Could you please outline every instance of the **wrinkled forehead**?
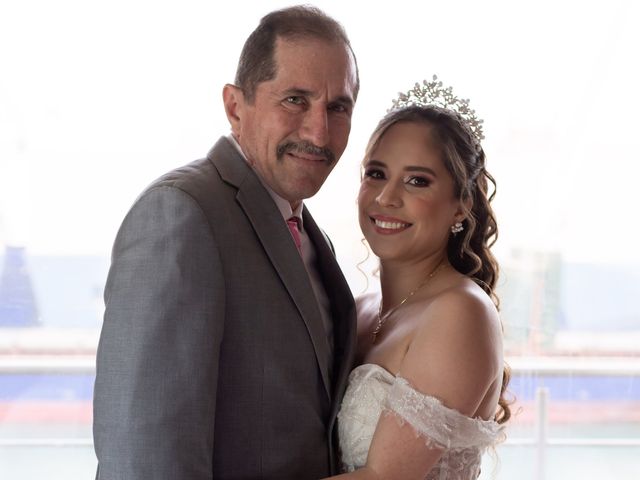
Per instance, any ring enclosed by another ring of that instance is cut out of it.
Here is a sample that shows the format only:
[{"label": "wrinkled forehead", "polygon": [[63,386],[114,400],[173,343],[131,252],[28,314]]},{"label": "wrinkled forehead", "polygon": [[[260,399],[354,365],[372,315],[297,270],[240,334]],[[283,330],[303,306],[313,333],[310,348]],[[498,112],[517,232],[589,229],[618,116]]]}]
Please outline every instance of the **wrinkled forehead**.
[{"label": "wrinkled forehead", "polygon": [[274,57],[276,79],[295,83],[306,82],[313,84],[318,88],[330,88],[336,96],[346,96],[354,104],[358,90],[358,76],[355,58],[349,46],[340,40],[332,40],[306,35],[296,35],[291,37],[278,37],[275,44]]}]

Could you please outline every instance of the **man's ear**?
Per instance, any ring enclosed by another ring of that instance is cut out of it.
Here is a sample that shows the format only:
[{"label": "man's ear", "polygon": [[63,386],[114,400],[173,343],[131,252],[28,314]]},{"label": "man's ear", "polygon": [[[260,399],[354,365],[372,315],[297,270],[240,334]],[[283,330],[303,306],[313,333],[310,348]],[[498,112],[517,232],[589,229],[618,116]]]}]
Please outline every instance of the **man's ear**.
[{"label": "man's ear", "polygon": [[239,141],[241,134],[241,122],[243,110],[245,104],[243,92],[239,87],[231,84],[226,84],[223,88],[223,100],[225,112],[231,127],[232,132],[235,138]]}]

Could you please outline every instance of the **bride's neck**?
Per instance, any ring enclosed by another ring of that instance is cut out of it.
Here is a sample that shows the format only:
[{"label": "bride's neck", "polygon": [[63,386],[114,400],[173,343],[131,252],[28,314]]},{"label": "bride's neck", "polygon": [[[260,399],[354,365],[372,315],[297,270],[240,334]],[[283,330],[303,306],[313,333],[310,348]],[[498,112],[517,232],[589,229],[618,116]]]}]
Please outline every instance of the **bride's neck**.
[{"label": "bride's neck", "polygon": [[380,280],[382,297],[385,309],[390,308],[402,301],[408,294],[425,281],[430,274],[431,274],[444,263],[448,262],[445,254],[427,258],[422,261],[409,264],[405,263],[389,262],[380,261]]}]

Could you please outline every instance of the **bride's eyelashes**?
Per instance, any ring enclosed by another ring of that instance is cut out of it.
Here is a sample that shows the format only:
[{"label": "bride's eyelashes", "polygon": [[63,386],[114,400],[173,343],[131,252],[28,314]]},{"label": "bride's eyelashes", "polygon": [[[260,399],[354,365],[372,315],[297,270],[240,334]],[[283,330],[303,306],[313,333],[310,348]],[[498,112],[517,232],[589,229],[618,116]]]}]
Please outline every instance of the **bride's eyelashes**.
[{"label": "bride's eyelashes", "polygon": [[[432,183],[432,179],[426,176],[416,175],[411,175],[403,178],[403,182],[406,186],[420,188],[425,188],[429,187]],[[382,169],[375,167],[369,167],[364,170],[364,179],[381,180],[386,180],[387,178],[386,174]]]},{"label": "bride's eyelashes", "polygon": [[430,186],[432,182],[430,178],[423,176],[410,176],[405,179],[404,183],[410,186],[421,188],[425,188]]},{"label": "bride's eyelashes", "polygon": [[367,167],[364,171],[364,176],[365,178],[369,178],[377,180],[381,180],[386,178],[384,171],[382,169],[373,167]]}]

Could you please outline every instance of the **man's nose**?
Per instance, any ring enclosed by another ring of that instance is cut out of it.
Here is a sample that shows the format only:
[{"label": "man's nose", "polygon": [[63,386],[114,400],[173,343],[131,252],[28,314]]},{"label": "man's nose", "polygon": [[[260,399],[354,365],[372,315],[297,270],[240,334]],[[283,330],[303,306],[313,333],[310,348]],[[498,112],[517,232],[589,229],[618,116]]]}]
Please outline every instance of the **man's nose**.
[{"label": "man's nose", "polygon": [[319,105],[312,107],[306,112],[301,126],[300,133],[301,139],[309,142],[318,147],[325,147],[329,142],[329,137],[328,112],[324,106]]}]

